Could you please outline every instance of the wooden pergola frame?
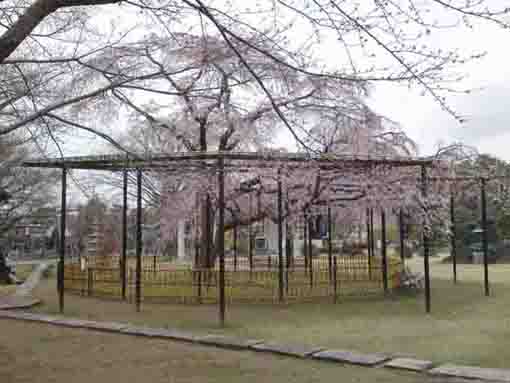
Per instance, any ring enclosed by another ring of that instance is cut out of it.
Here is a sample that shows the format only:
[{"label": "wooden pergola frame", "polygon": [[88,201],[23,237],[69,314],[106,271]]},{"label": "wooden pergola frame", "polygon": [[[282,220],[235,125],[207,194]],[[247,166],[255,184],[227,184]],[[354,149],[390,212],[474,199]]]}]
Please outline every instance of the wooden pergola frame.
[{"label": "wooden pergola frame", "polygon": [[[137,311],[140,311],[141,297],[142,213],[142,175],[145,170],[167,172],[180,171],[185,167],[191,171],[199,169],[214,170],[217,175],[219,216],[218,220],[219,230],[225,230],[225,191],[224,186],[225,172],[248,170],[255,168],[274,167],[279,163],[289,167],[303,168],[307,166],[328,170],[340,170],[347,166],[366,170],[377,166],[398,167],[420,167],[421,191],[425,196],[427,192],[427,168],[433,165],[434,160],[430,158],[415,158],[402,156],[394,158],[371,156],[337,155],[332,154],[312,155],[307,153],[257,152],[250,153],[232,152],[182,152],[184,153],[156,154],[141,156],[130,154],[120,154],[26,160],[21,166],[40,168],[62,168],[61,211],[61,243],[57,283],[60,311],[64,311],[64,271],[65,249],[67,174],[70,169],[84,170],[101,170],[123,173],[122,255],[121,260],[122,298],[126,298],[127,204],[128,172],[136,172],[137,177],[136,210],[136,281],[135,286]],[[277,180],[278,239],[279,295],[281,302],[284,298],[283,223],[282,183],[279,176]],[[219,316],[221,325],[225,320],[225,279],[224,238],[220,234],[217,249],[219,257]],[[426,311],[430,312],[429,242],[425,233],[423,239],[425,275],[425,295]],[[367,223],[369,247],[369,255],[375,253],[373,229],[373,209],[367,212]],[[386,272],[386,241],[383,233],[382,251],[384,291],[388,291],[388,282]],[[330,272],[332,267],[332,254],[331,235],[329,235],[328,251]],[[331,229],[331,209],[328,205],[328,228]],[[385,229],[385,213],[381,210],[381,225]],[[308,237],[308,245],[311,246],[311,241]],[[400,254],[403,260],[403,247]]]}]

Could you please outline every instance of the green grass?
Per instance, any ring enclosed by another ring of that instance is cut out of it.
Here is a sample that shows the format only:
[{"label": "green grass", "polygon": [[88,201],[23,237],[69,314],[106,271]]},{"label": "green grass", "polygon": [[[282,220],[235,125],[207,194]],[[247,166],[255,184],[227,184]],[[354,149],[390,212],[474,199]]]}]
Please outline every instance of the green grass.
[{"label": "green grass", "polygon": [[35,268],[35,264],[19,264],[17,265],[16,266],[16,277],[20,280],[25,280]]},{"label": "green grass", "polygon": [[10,295],[14,293],[16,289],[16,286],[14,285],[6,285],[0,284],[0,297]]},{"label": "green grass", "polygon": [[[510,268],[506,265],[492,265],[490,269],[492,296],[486,299],[483,294],[481,266],[459,265],[459,285],[451,284],[451,265],[440,263],[440,258],[434,258],[431,268],[432,279],[432,314],[425,315],[423,295],[403,294],[386,297],[365,297],[344,299],[336,305],[330,302],[281,305],[260,304],[229,305],[227,309],[227,328],[221,330],[217,324],[217,306],[211,305],[143,304],[141,313],[136,313],[132,304],[66,295],[66,315],[106,320],[114,320],[156,326],[175,327],[203,332],[225,333],[276,341],[352,349],[369,352],[400,352],[435,361],[447,361],[491,367],[507,367],[510,353]],[[58,312],[54,281],[50,279],[38,289],[37,294],[46,303],[34,310],[52,313]],[[421,268],[421,258],[409,262],[416,271]]]},{"label": "green grass", "polygon": [[301,360],[249,352],[238,352],[161,340],[54,327],[46,325],[2,320],[0,336],[0,382],[13,383],[62,382],[85,383],[142,382],[160,383],[177,382],[187,383],[214,382],[250,383],[269,382],[286,382],[305,383],[338,381],[340,377],[342,383],[372,382],[381,383],[410,383],[427,382],[426,378],[417,374],[397,372],[384,369],[372,369],[306,360]]}]

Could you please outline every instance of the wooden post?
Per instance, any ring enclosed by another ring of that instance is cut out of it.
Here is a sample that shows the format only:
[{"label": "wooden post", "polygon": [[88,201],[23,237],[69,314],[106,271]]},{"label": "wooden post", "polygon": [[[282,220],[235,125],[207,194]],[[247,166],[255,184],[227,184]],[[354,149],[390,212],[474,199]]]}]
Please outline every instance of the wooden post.
[{"label": "wooden post", "polygon": [[286,242],[285,252],[286,258],[285,281],[286,293],[288,296],[289,290],[289,270],[291,266],[291,238],[289,220],[290,213],[289,210],[289,203],[288,205],[289,199],[288,192],[287,190],[286,197],[286,202],[285,206],[286,214],[285,224]]},{"label": "wooden post", "polygon": [[370,254],[368,268],[369,266],[369,280],[372,280],[372,260],[375,254],[375,245],[374,224],[374,219],[373,208],[370,208],[370,246],[371,250]]},{"label": "wooden post", "polygon": [[309,269],[310,287],[313,288],[313,258],[312,237],[312,218],[311,214],[308,218],[308,247],[309,265]]},{"label": "wooden post", "polygon": [[278,270],[279,292],[279,301],[283,303],[284,297],[284,290],[283,253],[283,213],[282,196],[282,192],[281,173],[279,168],[278,173],[277,187],[278,189],[277,196],[278,200],[277,202],[278,216]]},{"label": "wooden post", "polygon": [[[428,234],[425,227],[423,227],[423,235],[422,233],[423,241],[424,261],[425,283],[425,296],[426,312],[430,314],[431,308],[431,301],[430,282],[429,253],[429,243]],[[427,195],[427,170],[425,165],[421,165],[422,194],[425,199]],[[425,211],[426,215],[428,213]]]},{"label": "wooden post", "polygon": [[93,294],[93,270],[92,268],[88,268],[87,271],[87,294],[88,296],[92,296]]},{"label": "wooden post", "polygon": [[332,231],[331,212],[331,208],[329,204],[328,203],[327,213],[327,217],[328,237],[328,274],[330,282],[331,282],[332,278]]},{"label": "wooden post", "polygon": [[234,224],[233,231],[233,244],[234,250],[233,248],[234,258],[234,271],[237,271],[237,257],[238,253],[237,244],[238,233],[237,224]]},{"label": "wooden post", "polygon": [[141,308],[141,284],[142,262],[142,195],[142,170],[137,168],[137,196],[136,219],[136,254],[135,297],[136,311],[139,312]]},{"label": "wooden post", "polygon": [[285,206],[286,214],[285,224],[286,242],[285,250],[286,262],[286,266],[287,272],[291,265],[291,238],[289,222],[288,218],[290,215],[289,211],[288,196],[288,192],[287,190]]},{"label": "wooden post", "polygon": [[121,266],[121,289],[122,299],[125,300],[126,299],[127,271],[127,215],[128,203],[127,199],[128,185],[128,174],[126,168],[123,172],[123,195],[122,218],[122,243]]},{"label": "wooden post", "polygon": [[225,298],[225,271],[224,238],[224,215],[225,211],[224,184],[224,161],[223,157],[220,157],[218,165],[218,204],[219,209],[218,230],[219,230],[217,251],[219,256],[219,315],[220,325],[223,327],[225,323],[225,307],[226,303]]},{"label": "wooden post", "polygon": [[482,232],[483,260],[484,264],[484,279],[485,297],[490,295],[489,285],[488,264],[488,236],[487,213],[486,186],[486,179],[481,177],[481,210]]},{"label": "wooden post", "polygon": [[205,237],[205,264],[207,268],[214,268],[214,265],[212,261],[211,252],[211,203],[210,196],[207,192],[205,202],[205,233],[201,234]]},{"label": "wooden post", "polygon": [[404,217],[402,207],[399,211],[399,230],[400,250],[400,255],[402,266],[402,268],[405,267],[405,259],[404,238]]},{"label": "wooden post", "polygon": [[367,241],[367,262],[369,277],[370,280],[371,278],[371,250],[372,252],[371,245],[371,237],[370,216],[370,208],[366,208],[366,223],[367,235],[366,233]]},{"label": "wooden post", "polygon": [[253,220],[252,213],[252,194],[250,191],[249,196],[249,224],[248,228],[249,232],[248,234],[249,248],[249,260],[250,278],[251,280],[251,274],[253,267],[253,244],[252,223],[252,218]]},{"label": "wooden post", "polygon": [[59,308],[61,314],[64,310],[64,265],[65,260],[66,240],[65,236],[66,228],[66,203],[67,181],[67,169],[62,167],[61,194],[61,210],[60,233],[60,256],[58,265],[57,270],[57,287],[59,298]]},{"label": "wooden post", "polygon": [[308,245],[307,247],[308,239],[308,220],[306,212],[305,211],[303,218],[304,221],[303,226],[303,253],[304,259],[305,275],[308,270]]},{"label": "wooden post", "polygon": [[197,288],[198,302],[199,304],[202,303],[202,269],[198,269],[198,290]]},{"label": "wooden post", "polygon": [[338,302],[337,301],[337,261],[337,256],[334,256],[333,271],[333,278],[334,296],[334,303]]},{"label": "wooden post", "polygon": [[387,263],[387,255],[386,232],[386,224],[385,213],[384,209],[381,209],[381,244],[382,266],[383,287],[385,295],[388,292],[388,284]]},{"label": "wooden post", "polygon": [[450,209],[451,231],[450,241],[451,245],[451,254],[453,269],[453,282],[457,284],[457,259],[456,236],[455,213],[454,198],[453,191],[450,194]]}]

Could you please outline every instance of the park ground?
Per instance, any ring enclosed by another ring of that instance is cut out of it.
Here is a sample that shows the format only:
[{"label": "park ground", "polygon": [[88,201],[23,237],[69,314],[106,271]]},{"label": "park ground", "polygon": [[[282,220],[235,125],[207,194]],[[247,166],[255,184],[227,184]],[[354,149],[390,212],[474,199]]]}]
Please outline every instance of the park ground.
[{"label": "park ground", "polygon": [[[423,295],[410,293],[345,299],[336,304],[329,302],[277,305],[250,304],[228,306],[226,328],[218,328],[217,305],[187,305],[142,303],[142,313],[137,313],[133,305],[125,302],[66,295],[65,315],[98,320],[111,320],[141,325],[192,330],[199,334],[212,332],[273,341],[373,352],[400,353],[438,362],[445,362],[503,368],[507,367],[510,359],[510,277],[510,265],[490,265],[491,297],[484,297],[482,267],[477,265],[459,265],[459,284],[453,285],[452,280],[451,265],[441,262],[439,258],[434,258],[431,265],[432,283],[432,314],[425,314]],[[46,279],[34,293],[45,302],[32,311],[53,314],[59,312],[54,279]],[[415,271],[421,268],[421,258],[409,260],[409,264]]]},{"label": "park ground", "polygon": [[[16,275],[20,280],[24,280],[29,276],[31,272],[34,268],[34,264],[27,263],[25,264],[21,264],[17,265],[16,271]],[[16,285],[4,285],[0,284],[0,297],[10,295],[14,293],[16,289]]]},{"label": "park ground", "polygon": [[252,352],[239,352],[168,341],[55,327],[41,324],[2,320],[0,336],[0,382],[13,383],[40,383],[68,382],[79,383],[146,382],[157,383],[180,382],[187,383],[210,382],[254,383],[265,382],[331,382],[340,380],[344,383],[367,382],[390,383],[422,383],[429,380],[417,374],[400,372],[386,369],[372,369],[276,356]]}]

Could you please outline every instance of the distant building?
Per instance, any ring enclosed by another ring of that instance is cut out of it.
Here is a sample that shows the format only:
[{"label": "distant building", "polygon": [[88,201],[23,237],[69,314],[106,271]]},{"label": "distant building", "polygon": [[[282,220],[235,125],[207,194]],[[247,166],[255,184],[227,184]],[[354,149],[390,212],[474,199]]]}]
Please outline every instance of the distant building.
[{"label": "distant building", "polygon": [[8,252],[16,257],[45,256],[49,251],[54,250],[57,245],[56,238],[57,212],[55,208],[45,208],[40,210],[35,214],[24,217],[20,220],[8,234]]}]

